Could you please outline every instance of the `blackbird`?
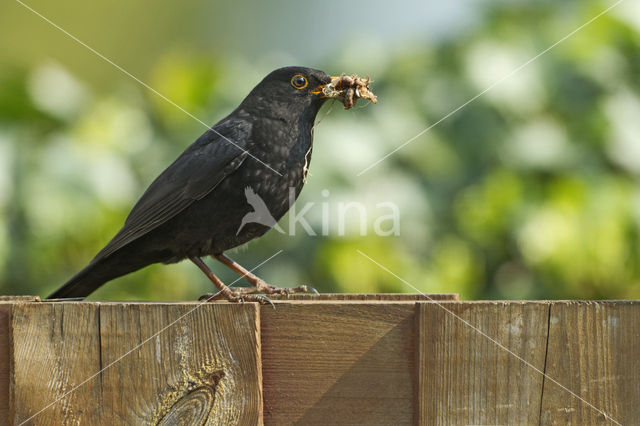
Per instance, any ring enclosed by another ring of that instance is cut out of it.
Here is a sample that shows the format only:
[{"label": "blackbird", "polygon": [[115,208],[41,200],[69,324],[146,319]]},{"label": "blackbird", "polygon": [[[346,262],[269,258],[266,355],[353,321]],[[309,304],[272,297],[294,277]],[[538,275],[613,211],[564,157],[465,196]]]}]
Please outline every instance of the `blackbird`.
[{"label": "blackbird", "polygon": [[[217,288],[216,295],[205,295],[209,299],[223,298],[232,301],[269,301],[265,296],[251,294],[256,292],[285,294],[298,291],[308,291],[306,285],[287,290],[269,285],[226,256],[224,252],[259,237],[269,230],[288,210],[290,187],[297,198],[304,183],[312,149],[313,126],[318,111],[327,99],[341,95],[327,90],[333,78],[319,70],[302,67],[284,67],[271,72],[255,87],[234,111],[203,134],[157,177],[134,206],[122,228],[88,265],[52,294],[49,299],[84,298],[106,282],[154,263],[170,264],[188,258],[202,270]],[[200,258],[210,255],[247,279],[253,287],[232,290],[219,280]],[[248,193],[257,195],[267,210],[268,220],[243,221],[244,216],[254,211],[248,200]]]}]

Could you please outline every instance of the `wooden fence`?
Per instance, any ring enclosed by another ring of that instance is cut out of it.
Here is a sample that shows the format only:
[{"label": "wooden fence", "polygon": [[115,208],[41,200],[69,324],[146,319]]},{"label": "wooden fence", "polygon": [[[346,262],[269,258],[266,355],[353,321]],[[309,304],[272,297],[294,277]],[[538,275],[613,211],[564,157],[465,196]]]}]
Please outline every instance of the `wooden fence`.
[{"label": "wooden fence", "polygon": [[538,301],[463,302],[452,295],[430,295],[435,301],[412,295],[305,295],[277,302],[275,308],[253,304],[39,302],[26,298],[0,302],[0,417],[14,424],[211,424],[324,424],[517,425],[524,424],[640,424],[640,302]]}]

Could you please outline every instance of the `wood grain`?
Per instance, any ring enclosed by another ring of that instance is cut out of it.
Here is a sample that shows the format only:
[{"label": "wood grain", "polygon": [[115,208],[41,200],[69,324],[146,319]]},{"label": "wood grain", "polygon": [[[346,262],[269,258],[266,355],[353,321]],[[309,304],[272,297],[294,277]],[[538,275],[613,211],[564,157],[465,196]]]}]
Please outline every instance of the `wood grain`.
[{"label": "wood grain", "polygon": [[430,299],[440,301],[453,301],[459,299],[459,295],[454,293],[421,294],[399,293],[323,293],[319,294],[309,293],[295,293],[288,296],[276,295],[269,296],[272,300],[291,301],[307,301],[314,302],[325,301],[329,302],[348,301],[355,302],[359,301],[371,303],[378,301],[381,302],[405,302],[426,301]]},{"label": "wood grain", "polygon": [[40,301],[39,297],[26,295],[12,296],[1,295],[0,298],[0,419],[10,419],[10,405],[11,349],[11,322],[13,306],[18,303],[31,302]]},{"label": "wood grain", "polygon": [[276,308],[254,304],[192,303],[0,302],[0,419],[17,424],[127,424],[318,424],[472,424],[495,425],[518,424],[637,424],[640,416],[640,302],[466,302],[452,301],[424,302],[411,295],[348,295],[333,300],[321,297],[274,301]]},{"label": "wood grain", "polygon": [[[136,356],[123,359],[104,373],[104,381],[120,386],[110,386],[103,396],[105,405],[114,407],[113,414],[118,417],[132,419],[134,423],[148,422],[155,423],[180,399],[188,396],[193,390],[206,386],[214,390],[213,403],[210,408],[211,424],[254,424],[258,422],[261,404],[258,313],[256,304],[198,305],[194,306],[166,305],[159,309],[158,305],[102,305],[101,314],[102,341],[105,348],[130,348],[146,340],[151,334],[150,330],[160,330],[168,326],[162,333],[136,351]],[[116,361],[120,351],[112,350],[103,352],[103,361],[105,365]],[[139,395],[135,401],[127,400],[126,395]],[[170,326],[171,322],[184,316],[182,320]]]},{"label": "wood grain", "polygon": [[[102,424],[106,418],[109,424],[167,424],[189,412],[202,424],[260,424],[262,406],[259,325],[258,307],[254,304],[136,304],[60,303],[16,305],[13,319],[14,379],[14,420],[19,423],[53,402],[52,406],[38,414],[36,424]],[[65,394],[104,368],[102,372],[70,394]]]},{"label": "wood grain", "polygon": [[0,301],[0,419],[8,419],[10,415],[10,365],[10,321],[12,308],[12,304]]},{"label": "wood grain", "polygon": [[417,327],[419,336],[417,363],[418,387],[416,406],[418,425],[452,424],[488,424],[495,425],[518,424],[537,424],[538,420],[543,376],[477,331],[481,331],[542,371],[544,367],[547,333],[548,305],[543,303],[497,302],[444,302],[439,304],[421,301],[418,305]]},{"label": "wood grain", "polygon": [[[12,323],[12,363],[13,367],[12,390],[12,420],[16,425],[26,421],[30,424],[88,424],[100,418],[103,412],[101,405],[101,389],[99,380],[90,380],[77,391],[72,392],[73,388],[92,374],[100,370],[99,310],[97,304],[87,303],[78,304],[60,303],[29,303],[14,305]],[[36,414],[38,419],[29,420]]]},{"label": "wood grain", "polygon": [[269,425],[292,424],[308,425],[349,424],[389,424],[400,425],[413,423],[414,368],[414,341],[415,303],[376,303],[364,304],[351,302],[325,303],[283,303],[276,303],[277,310],[261,308],[264,405],[264,422]]},{"label": "wood grain", "polygon": [[628,425],[640,423],[640,302],[582,302],[558,302],[551,306],[549,347],[546,372],[552,378],[579,396],[582,400],[576,397],[549,380],[545,380],[542,401],[541,424],[620,424]]}]

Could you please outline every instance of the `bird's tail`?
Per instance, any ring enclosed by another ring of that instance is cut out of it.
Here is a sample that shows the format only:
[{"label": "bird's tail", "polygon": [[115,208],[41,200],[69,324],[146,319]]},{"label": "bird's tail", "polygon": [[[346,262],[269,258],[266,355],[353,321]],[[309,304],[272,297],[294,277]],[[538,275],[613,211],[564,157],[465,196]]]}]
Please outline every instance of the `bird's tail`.
[{"label": "bird's tail", "polygon": [[121,256],[109,256],[92,262],[49,296],[48,299],[81,298],[86,297],[105,283],[113,279],[137,270],[149,264],[148,262],[131,262],[131,258],[126,261],[121,261]]}]

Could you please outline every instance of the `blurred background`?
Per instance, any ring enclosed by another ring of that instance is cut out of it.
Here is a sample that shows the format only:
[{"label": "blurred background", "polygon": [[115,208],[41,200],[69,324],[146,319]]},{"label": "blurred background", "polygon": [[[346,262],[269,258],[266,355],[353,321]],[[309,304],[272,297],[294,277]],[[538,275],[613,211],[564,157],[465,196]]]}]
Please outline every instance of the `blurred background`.
[{"label": "blurred background", "polygon": [[[281,286],[312,285],[322,292],[416,292],[356,252],[361,250],[424,292],[456,292],[466,299],[595,298],[640,299],[640,2],[627,0],[362,175],[357,173],[499,80],[608,7],[612,1],[399,0],[392,4],[379,0],[357,3],[226,0],[213,2],[152,0],[96,2],[31,0],[26,3],[205,122],[212,124],[230,112],[263,76],[276,67],[297,64],[320,68],[331,74],[347,73],[370,74],[379,105],[360,102],[352,111],[328,105],[320,112],[309,179],[297,204],[314,203],[305,217],[319,235],[325,206],[329,214],[329,235],[310,236],[300,226],[294,236],[272,232],[229,255],[251,269],[281,249],[285,251],[255,271],[269,282]],[[87,264],[120,227],[133,204],[157,174],[204,131],[203,126],[86,49],[15,1],[1,5],[0,22],[0,294],[47,294]],[[103,286],[90,299],[191,300],[212,289],[210,283],[190,261],[174,265],[154,265]],[[373,230],[382,202],[392,202],[400,208],[400,235],[378,236]],[[350,216],[343,236],[337,229],[336,205],[349,200],[366,205],[366,235],[361,235],[358,214]],[[227,283],[237,277],[207,260]],[[279,223],[287,229],[287,216]]]}]

